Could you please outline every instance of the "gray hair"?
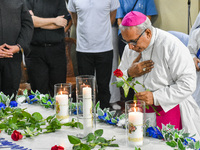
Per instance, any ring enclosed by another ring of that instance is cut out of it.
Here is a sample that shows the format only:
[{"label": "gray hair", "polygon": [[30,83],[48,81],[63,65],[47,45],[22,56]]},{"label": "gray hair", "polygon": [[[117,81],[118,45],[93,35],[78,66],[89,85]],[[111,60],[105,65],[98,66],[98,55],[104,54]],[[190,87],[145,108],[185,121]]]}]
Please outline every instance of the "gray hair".
[{"label": "gray hair", "polygon": [[139,31],[137,32],[141,32],[140,33],[146,29],[148,28],[149,29],[152,31],[152,25],[150,19],[147,17],[145,21],[144,23],[143,21],[143,23],[136,26],[124,26],[121,24],[120,23],[119,28],[122,32],[123,31],[132,27],[134,27],[138,29]]}]

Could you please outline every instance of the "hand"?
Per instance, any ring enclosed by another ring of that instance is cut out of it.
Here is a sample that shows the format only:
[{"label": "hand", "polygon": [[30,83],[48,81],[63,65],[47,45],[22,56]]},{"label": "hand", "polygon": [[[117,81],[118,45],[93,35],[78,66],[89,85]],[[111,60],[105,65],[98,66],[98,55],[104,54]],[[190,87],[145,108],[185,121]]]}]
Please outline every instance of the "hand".
[{"label": "hand", "polygon": [[34,16],[34,14],[32,10],[29,10],[30,15],[33,16]]},{"label": "hand", "polygon": [[[141,58],[141,52],[135,60],[134,60],[132,64],[128,70],[128,75],[132,77],[138,77],[143,75],[151,71],[154,66],[154,64],[152,60],[142,61],[144,62],[139,62],[139,61]],[[142,69],[147,68],[144,70]]]},{"label": "hand", "polygon": [[145,92],[140,92],[135,94],[135,96],[136,96],[138,100],[142,100],[143,101],[148,105],[153,105],[154,103],[153,93],[149,91],[143,91]]},{"label": "hand", "polygon": [[10,53],[14,54],[20,51],[19,47],[16,45],[11,45],[5,44],[5,46],[9,51]]},{"label": "hand", "polygon": [[67,21],[64,17],[64,15],[56,17],[55,22],[56,25],[59,26],[65,27],[67,25]]},{"label": "hand", "polygon": [[4,45],[0,45],[0,58],[12,58],[13,57],[13,53],[8,50],[6,46],[6,44],[2,44]]},{"label": "hand", "polygon": [[200,64],[200,59],[199,59],[195,57],[193,58],[196,68],[197,71],[200,71],[200,69],[198,65],[199,62]]}]

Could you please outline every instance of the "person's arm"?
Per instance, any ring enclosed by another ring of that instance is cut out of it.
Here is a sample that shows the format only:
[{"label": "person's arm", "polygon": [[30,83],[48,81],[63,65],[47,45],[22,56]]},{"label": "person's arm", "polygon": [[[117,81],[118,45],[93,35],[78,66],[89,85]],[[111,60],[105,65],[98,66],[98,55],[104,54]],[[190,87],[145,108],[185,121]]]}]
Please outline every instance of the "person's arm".
[{"label": "person's arm", "polygon": [[39,17],[34,15],[32,11],[30,9],[30,13],[32,16],[32,18],[34,25],[35,28],[52,29],[56,29],[61,28],[66,26],[67,22],[67,21],[64,17],[64,15],[60,16],[58,16],[55,18],[45,18]]},{"label": "person's arm", "polygon": [[117,21],[118,26],[121,24],[122,20],[122,18],[118,18]]},{"label": "person's arm", "polygon": [[71,12],[69,10],[70,16],[71,14],[72,21],[76,28],[77,26],[77,13]]},{"label": "person's arm", "polygon": [[193,33],[191,35],[188,42],[188,46],[187,46],[189,50],[192,57],[193,57],[194,63],[196,67],[196,70],[199,71],[200,69],[198,65],[199,62],[200,64],[200,60],[198,57],[197,59],[197,54],[199,49],[198,48],[200,43],[200,39],[198,38],[200,34],[200,29],[198,28],[196,29],[195,29]]},{"label": "person's arm", "polygon": [[111,24],[112,26],[115,22],[116,18],[115,19],[116,15],[117,9],[115,10],[110,12],[110,16]]},{"label": "person's arm", "polygon": [[65,32],[66,32],[71,28],[72,24],[72,19],[70,19],[67,26],[65,28]]},{"label": "person's arm", "polygon": [[[18,37],[16,45],[17,43],[19,46],[15,45],[16,48],[20,46],[21,47],[21,51],[23,48],[23,52],[25,53],[25,55],[29,53],[29,45],[32,39],[32,37],[34,29],[33,22],[29,12],[27,8],[23,2],[21,13],[21,28],[20,33]],[[18,48],[18,53],[20,49],[20,48]]]}]

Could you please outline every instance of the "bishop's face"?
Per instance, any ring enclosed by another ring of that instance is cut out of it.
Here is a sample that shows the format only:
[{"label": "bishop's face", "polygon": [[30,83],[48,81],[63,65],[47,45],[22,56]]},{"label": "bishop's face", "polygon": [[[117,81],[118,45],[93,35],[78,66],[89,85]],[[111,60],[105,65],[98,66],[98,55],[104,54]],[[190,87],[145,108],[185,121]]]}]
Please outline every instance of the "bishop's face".
[{"label": "bishop's face", "polygon": [[150,43],[152,35],[151,31],[150,29],[146,29],[142,31],[142,32],[135,27],[131,27],[122,31],[121,32],[122,36],[125,41],[125,44],[126,42],[129,46],[129,49],[131,49],[137,52],[141,52],[145,49],[147,48]]}]

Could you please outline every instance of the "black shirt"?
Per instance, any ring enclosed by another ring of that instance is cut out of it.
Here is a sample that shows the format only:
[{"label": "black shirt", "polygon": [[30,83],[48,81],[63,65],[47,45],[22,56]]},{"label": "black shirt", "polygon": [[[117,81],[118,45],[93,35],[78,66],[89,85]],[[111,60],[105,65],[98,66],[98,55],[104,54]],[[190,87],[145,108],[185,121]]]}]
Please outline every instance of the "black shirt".
[{"label": "black shirt", "polygon": [[[26,0],[28,8],[28,9],[33,11],[34,15],[43,18],[55,18],[58,16],[65,15],[65,19],[67,19],[68,12],[66,8],[66,5],[65,0]],[[51,44],[55,44],[60,42],[63,41],[63,40],[65,36],[64,32],[64,28],[62,28],[51,30],[38,28],[34,28],[34,33],[33,38],[31,43],[34,44],[38,44],[38,45],[46,43]]]}]

